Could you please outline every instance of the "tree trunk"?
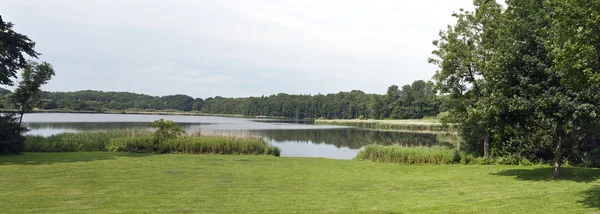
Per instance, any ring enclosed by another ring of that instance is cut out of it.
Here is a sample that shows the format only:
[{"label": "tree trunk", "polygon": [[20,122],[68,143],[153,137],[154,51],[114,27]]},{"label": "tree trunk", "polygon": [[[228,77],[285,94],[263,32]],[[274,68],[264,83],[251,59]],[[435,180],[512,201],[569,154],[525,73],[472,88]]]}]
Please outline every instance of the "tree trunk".
[{"label": "tree trunk", "polygon": [[562,162],[562,155],[563,151],[562,144],[562,137],[559,131],[559,133],[557,136],[557,142],[555,153],[555,158],[554,173],[553,178],[560,178],[560,169]]},{"label": "tree trunk", "polygon": [[22,125],[22,121],[24,113],[22,111],[20,114],[19,125],[21,126]]},{"label": "tree trunk", "polygon": [[[22,112],[20,112],[19,124],[20,128],[22,125],[22,121],[24,113]],[[20,130],[19,128],[19,134],[22,134]]]},{"label": "tree trunk", "polygon": [[486,131],[484,135],[484,157],[487,158],[489,157],[489,133],[486,129]]}]

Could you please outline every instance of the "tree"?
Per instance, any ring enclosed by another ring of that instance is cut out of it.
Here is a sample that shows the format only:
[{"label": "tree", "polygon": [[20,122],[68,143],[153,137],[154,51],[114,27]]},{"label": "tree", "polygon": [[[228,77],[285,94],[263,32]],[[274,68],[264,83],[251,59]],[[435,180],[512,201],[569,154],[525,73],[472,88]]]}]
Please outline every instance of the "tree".
[{"label": "tree", "polygon": [[20,116],[19,120],[19,124],[22,124],[22,119],[24,114],[32,111],[34,107],[38,105],[40,101],[41,86],[47,83],[55,74],[54,70],[51,64],[44,62],[40,64],[33,61],[29,61],[22,74],[21,80],[18,87],[12,95],[11,93],[11,98],[19,112]]},{"label": "tree", "polygon": [[475,12],[466,11],[462,9],[453,15],[457,19],[457,23],[440,32],[440,39],[433,42],[437,49],[433,52],[434,58],[430,58],[429,62],[438,66],[439,68],[434,77],[438,89],[442,94],[450,96],[452,101],[449,103],[451,107],[449,113],[454,122],[460,124],[463,135],[470,135],[466,139],[478,139],[481,135],[483,139],[483,153],[486,158],[489,154],[489,141],[490,129],[494,116],[494,111],[489,99],[491,95],[487,82],[487,75],[492,68],[491,61],[498,45],[498,31],[502,22],[502,6],[492,0],[474,0]]},{"label": "tree", "polygon": [[21,133],[22,133],[28,130],[19,124],[16,117],[15,117],[14,113],[9,113],[7,114],[0,115],[0,155],[7,154],[18,154],[24,150],[24,146],[25,138]]},{"label": "tree", "polygon": [[26,68],[28,63],[23,54],[36,58],[39,54],[34,50],[35,46],[35,42],[31,41],[27,36],[13,31],[14,24],[10,22],[4,22],[0,14],[0,85],[13,85],[11,78],[16,78],[17,71]]},{"label": "tree", "polygon": [[148,126],[152,128],[156,128],[157,130],[153,133],[155,144],[154,146],[156,151],[158,149],[160,144],[163,143],[168,140],[171,139],[178,137],[185,134],[186,133],[185,129],[184,129],[175,122],[173,121],[161,119],[148,124]]},{"label": "tree", "polygon": [[599,119],[597,114],[600,103],[600,36],[600,2],[592,0],[549,0],[545,6],[552,11],[553,16],[545,18],[550,25],[546,29],[548,33],[548,39],[545,44],[549,52],[549,56],[553,61],[554,86],[558,85],[554,99],[558,108],[547,112],[556,124],[555,167],[554,178],[560,177],[560,168],[563,157],[563,150],[569,152],[578,142],[564,142],[565,139],[578,140],[585,138],[589,132],[581,130],[592,129],[598,130]]}]

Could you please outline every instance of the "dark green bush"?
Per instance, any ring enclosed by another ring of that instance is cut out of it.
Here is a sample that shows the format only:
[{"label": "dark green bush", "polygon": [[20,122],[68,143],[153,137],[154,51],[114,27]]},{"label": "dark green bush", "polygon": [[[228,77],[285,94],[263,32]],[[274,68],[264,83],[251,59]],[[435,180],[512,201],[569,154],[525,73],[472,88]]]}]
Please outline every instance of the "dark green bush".
[{"label": "dark green bush", "polygon": [[392,146],[370,145],[360,151],[355,159],[362,160],[369,160],[383,163],[406,164],[451,164],[460,162],[460,156],[456,150],[442,147],[404,147]]},{"label": "dark green bush", "polygon": [[22,134],[28,130],[20,125],[17,118],[14,114],[10,113],[8,114],[0,115],[0,155],[13,154],[18,154],[24,151],[25,143],[25,138]]},{"label": "dark green bush", "polygon": [[596,148],[588,152],[585,152],[583,156],[583,164],[585,167],[589,167],[600,168],[600,148]]},{"label": "dark green bush", "polygon": [[279,157],[280,155],[280,149],[278,147],[274,146],[269,146],[268,149],[268,155],[275,156]]}]

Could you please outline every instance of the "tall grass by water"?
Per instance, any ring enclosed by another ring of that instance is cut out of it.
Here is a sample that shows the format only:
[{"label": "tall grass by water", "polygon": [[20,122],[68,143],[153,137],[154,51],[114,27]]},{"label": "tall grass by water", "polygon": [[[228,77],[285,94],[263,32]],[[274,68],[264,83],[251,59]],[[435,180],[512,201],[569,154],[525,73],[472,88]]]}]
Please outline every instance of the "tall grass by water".
[{"label": "tall grass by water", "polygon": [[74,133],[65,133],[49,136],[27,136],[25,148],[25,152],[72,152],[95,151],[107,151],[106,147],[110,140],[115,138],[126,137],[149,136],[153,133],[149,130],[133,129],[118,129],[116,130],[94,131]]},{"label": "tall grass by water", "polygon": [[385,130],[397,130],[419,132],[456,132],[456,128],[452,125],[446,126],[436,121],[424,120],[423,121],[417,120],[315,120],[315,124],[328,125],[352,126],[370,129]]},{"label": "tall grass by water", "polygon": [[269,145],[267,141],[262,138],[254,136],[207,136],[196,133],[164,141],[159,143],[152,135],[152,131],[148,130],[128,129],[122,130],[94,131],[75,133],[65,133],[49,136],[27,136],[25,152],[81,152],[100,151],[123,152],[143,152],[150,153],[155,152],[159,153],[200,154],[208,153],[213,154],[241,154],[268,155],[279,156],[280,152],[279,148]]},{"label": "tall grass by water", "polygon": [[457,150],[441,147],[403,147],[393,146],[369,145],[362,149],[357,155],[355,159],[362,160],[368,160],[382,163],[405,164],[452,164],[460,162],[460,156]]},{"label": "tall grass by water", "polygon": [[215,136],[200,136],[196,135],[176,138],[158,143],[151,137],[132,137],[118,138],[111,140],[108,146],[108,151],[117,152],[154,152],[166,154],[223,154],[246,155],[267,155],[280,156],[280,152],[279,148],[269,145],[266,141],[261,138],[255,137],[237,137]]},{"label": "tall grass by water", "polygon": [[211,136],[204,136],[200,137],[183,137],[170,140],[165,143],[160,145],[159,150],[162,153],[174,153],[197,154],[203,154],[207,153],[212,154],[228,154],[251,155],[270,155],[279,156],[279,149],[276,147],[270,146],[266,141],[261,138],[241,138],[233,137]]}]

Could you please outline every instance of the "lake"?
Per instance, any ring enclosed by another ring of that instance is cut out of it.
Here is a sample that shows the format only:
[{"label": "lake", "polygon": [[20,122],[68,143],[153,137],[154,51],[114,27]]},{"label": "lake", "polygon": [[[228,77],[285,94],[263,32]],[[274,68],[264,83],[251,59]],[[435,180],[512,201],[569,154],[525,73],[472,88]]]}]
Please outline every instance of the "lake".
[{"label": "lake", "polygon": [[40,113],[38,114],[26,114],[23,119],[24,123],[30,130],[29,135],[42,135],[46,136],[66,132],[76,132],[96,130],[119,129],[145,129],[147,123],[159,119],[171,120],[177,122],[189,132],[195,132],[215,134],[235,134],[254,135],[264,137],[273,145],[278,146],[281,150],[281,156],[294,157],[314,157],[344,159],[352,159],[362,147],[372,144],[411,146],[429,146],[442,145],[449,146],[457,137],[446,134],[418,133],[370,130],[342,126],[314,125],[312,121],[298,120],[263,119],[198,116],[148,115],[108,114],[74,114]]}]

